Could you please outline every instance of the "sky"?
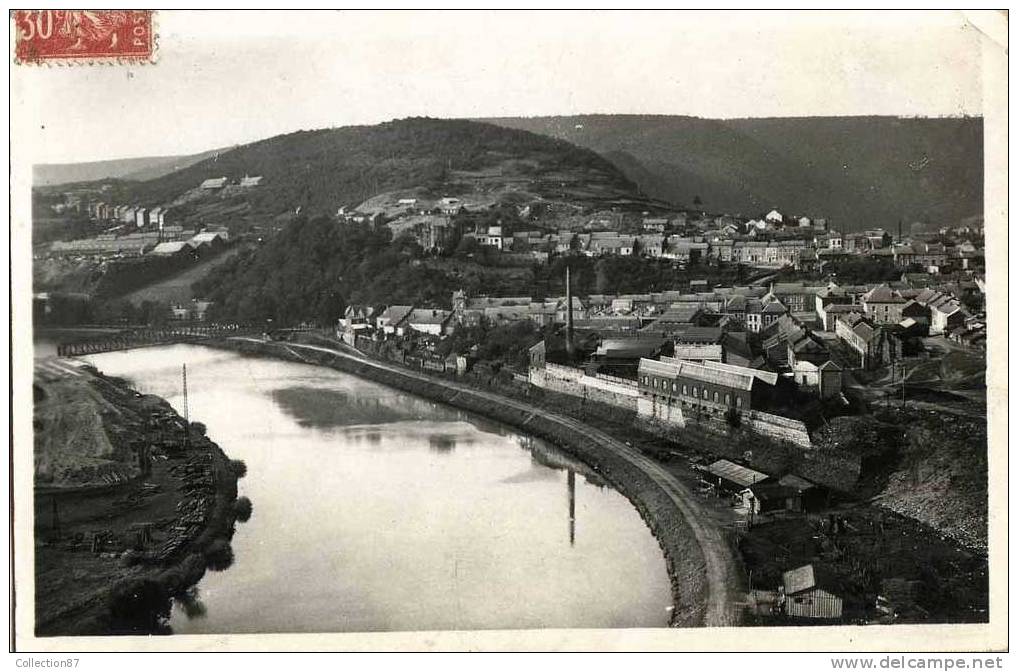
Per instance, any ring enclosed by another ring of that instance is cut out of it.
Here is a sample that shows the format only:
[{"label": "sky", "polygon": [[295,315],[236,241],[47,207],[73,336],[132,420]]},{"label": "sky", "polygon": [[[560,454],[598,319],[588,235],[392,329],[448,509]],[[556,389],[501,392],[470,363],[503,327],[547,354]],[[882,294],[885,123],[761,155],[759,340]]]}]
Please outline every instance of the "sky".
[{"label": "sky", "polygon": [[914,116],[979,115],[982,111],[981,54],[987,40],[961,13],[878,12],[799,13],[567,12],[215,12],[159,11],[158,63],[140,66],[42,67],[13,66],[12,113],[21,124],[13,135],[14,149],[30,153],[32,163],[62,163],[142,156],[188,154],[257,140],[294,130],[373,123],[410,116],[455,117],[533,116],[596,113],[678,114],[713,118],[873,114]]}]

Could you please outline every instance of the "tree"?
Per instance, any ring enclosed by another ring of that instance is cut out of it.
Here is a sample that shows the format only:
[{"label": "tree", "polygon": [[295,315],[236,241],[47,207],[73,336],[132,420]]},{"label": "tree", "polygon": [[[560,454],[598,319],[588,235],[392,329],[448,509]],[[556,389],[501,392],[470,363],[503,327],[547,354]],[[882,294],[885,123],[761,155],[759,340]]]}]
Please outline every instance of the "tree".
[{"label": "tree", "polygon": [[693,205],[697,207],[698,208],[703,205],[703,202],[699,195],[695,195],[693,201]]}]

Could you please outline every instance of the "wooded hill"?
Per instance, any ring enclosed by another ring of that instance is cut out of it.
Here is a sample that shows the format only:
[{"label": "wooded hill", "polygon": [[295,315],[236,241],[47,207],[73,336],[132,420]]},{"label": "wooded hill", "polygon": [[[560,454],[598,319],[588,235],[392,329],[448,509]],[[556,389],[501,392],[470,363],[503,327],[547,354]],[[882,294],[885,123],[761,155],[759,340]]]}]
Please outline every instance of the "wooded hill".
[{"label": "wooded hill", "polygon": [[[472,121],[413,118],[375,125],[296,132],[237,147],[164,176],[143,182],[118,182],[107,196],[111,201],[150,206],[178,203],[178,210],[186,214],[206,201],[215,201],[220,208],[226,200],[249,215],[270,216],[296,212],[299,207],[304,214],[334,214],[341,205],[353,206],[381,192],[416,188],[433,197],[450,196],[477,188],[478,183],[491,192],[508,187],[541,197],[587,200],[593,205],[613,199],[638,197],[637,188],[610,162],[594,152],[547,136]],[[232,184],[247,175],[264,177],[260,185],[252,189],[204,194],[196,189],[205,179],[227,177]]]},{"label": "wooded hill", "polygon": [[682,116],[612,115],[583,115],[579,116],[489,119],[485,121],[555,137],[595,150],[611,160],[648,195],[692,207],[697,196],[706,211],[758,216],[776,207],[784,213],[826,217],[842,231],[856,231],[879,226],[894,231],[900,218],[906,227],[914,221],[948,225],[983,212],[983,118],[822,117],[713,120]]}]

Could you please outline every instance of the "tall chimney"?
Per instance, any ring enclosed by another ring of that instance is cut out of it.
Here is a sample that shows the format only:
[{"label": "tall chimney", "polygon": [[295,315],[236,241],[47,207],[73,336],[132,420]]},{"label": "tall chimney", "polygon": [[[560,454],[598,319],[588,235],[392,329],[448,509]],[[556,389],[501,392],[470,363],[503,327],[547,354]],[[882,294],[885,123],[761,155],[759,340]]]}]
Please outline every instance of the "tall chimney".
[{"label": "tall chimney", "polygon": [[566,300],[567,304],[566,323],[566,350],[571,360],[575,355],[575,347],[573,341],[574,330],[572,294],[571,288],[570,271],[567,265],[566,272]]}]

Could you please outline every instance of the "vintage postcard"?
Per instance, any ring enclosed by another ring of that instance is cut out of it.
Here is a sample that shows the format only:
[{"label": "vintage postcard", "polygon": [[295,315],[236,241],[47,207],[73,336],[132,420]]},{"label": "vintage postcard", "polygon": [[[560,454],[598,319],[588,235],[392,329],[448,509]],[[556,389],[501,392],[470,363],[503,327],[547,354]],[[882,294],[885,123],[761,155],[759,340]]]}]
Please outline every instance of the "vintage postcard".
[{"label": "vintage postcard", "polygon": [[57,10],[10,11],[11,136],[13,649],[19,652],[321,650],[1005,651],[1007,641],[1007,12],[560,12]]}]

